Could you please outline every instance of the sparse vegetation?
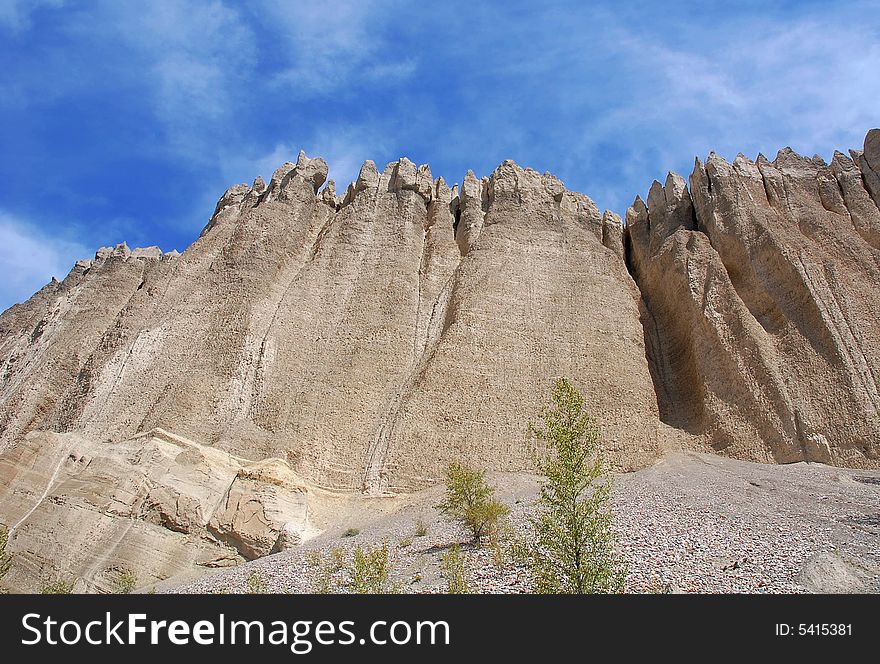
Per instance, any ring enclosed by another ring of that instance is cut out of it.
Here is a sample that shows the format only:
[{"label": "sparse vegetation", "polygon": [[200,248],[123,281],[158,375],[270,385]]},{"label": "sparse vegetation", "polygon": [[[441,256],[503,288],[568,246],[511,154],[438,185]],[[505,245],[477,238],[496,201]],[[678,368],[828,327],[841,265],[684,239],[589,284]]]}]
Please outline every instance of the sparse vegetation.
[{"label": "sparse vegetation", "polygon": [[343,537],[352,537],[356,536],[360,534],[360,530],[356,528],[349,528],[343,533]]},{"label": "sparse vegetation", "polygon": [[120,572],[115,583],[115,594],[131,594],[137,585],[137,575],[127,568],[123,568]]},{"label": "sparse vegetation", "polygon": [[335,572],[344,568],[345,562],[345,550],[339,547],[335,547],[331,552],[331,563]]},{"label": "sparse vegetation", "polygon": [[405,548],[411,546],[413,542],[413,540],[412,539],[407,537],[400,540],[399,545],[401,548]]},{"label": "sparse vegetation", "polygon": [[0,582],[10,570],[12,565],[13,556],[6,551],[8,543],[8,531],[4,528],[0,528]]},{"label": "sparse vegetation", "polygon": [[40,590],[40,594],[50,595],[61,594],[73,594],[74,583],[66,580],[56,580],[56,581],[44,583]]},{"label": "sparse vegetation", "polygon": [[388,546],[384,542],[381,546],[365,548],[355,547],[353,554],[353,561],[350,571],[351,580],[350,585],[352,592],[363,594],[378,594],[390,592],[389,582],[391,567],[388,554]]},{"label": "sparse vegetation", "polygon": [[426,523],[425,523],[423,519],[419,519],[416,523],[415,529],[415,533],[416,537],[425,537],[428,533],[428,527]]},{"label": "sparse vegetation", "polygon": [[459,521],[470,531],[474,542],[478,544],[485,535],[493,536],[502,518],[509,514],[509,508],[493,497],[495,488],[485,482],[485,473],[468,468],[459,463],[454,462],[448,466],[446,474],[446,496],[444,502],[437,506],[443,513]]},{"label": "sparse vegetation", "polygon": [[447,581],[447,594],[465,594],[469,593],[469,587],[465,577],[463,561],[460,551],[460,547],[457,544],[450,547],[445,553],[441,555],[441,569]]},{"label": "sparse vegetation", "polygon": [[321,554],[317,551],[310,551],[307,555],[306,560],[312,568],[314,573],[314,592],[317,594],[329,594],[333,592],[334,588],[334,576],[340,572],[345,566],[345,553],[343,549],[337,547],[332,550],[328,561],[325,561]]},{"label": "sparse vegetation", "polygon": [[267,586],[260,572],[254,569],[249,575],[247,580],[248,594],[267,594]]},{"label": "sparse vegetation", "polygon": [[535,444],[534,450],[537,468],[544,478],[538,502],[538,510],[532,521],[536,539],[530,551],[529,559],[533,590],[540,593],[598,593],[621,592],[626,574],[625,562],[614,552],[610,505],[611,478],[606,474],[600,450],[600,433],[595,419],[587,412],[584,397],[567,379],[559,379],[554,386],[551,405],[542,409],[538,424],[530,421],[528,429]]},{"label": "sparse vegetation", "polygon": [[314,592],[322,595],[339,591],[363,594],[376,594],[397,592],[397,588],[391,584],[390,579],[392,566],[386,542],[380,546],[363,548],[359,546],[354,547],[350,564],[346,564],[345,552],[340,548],[334,549],[327,560],[317,551],[310,552],[307,557],[307,561],[314,571]]}]

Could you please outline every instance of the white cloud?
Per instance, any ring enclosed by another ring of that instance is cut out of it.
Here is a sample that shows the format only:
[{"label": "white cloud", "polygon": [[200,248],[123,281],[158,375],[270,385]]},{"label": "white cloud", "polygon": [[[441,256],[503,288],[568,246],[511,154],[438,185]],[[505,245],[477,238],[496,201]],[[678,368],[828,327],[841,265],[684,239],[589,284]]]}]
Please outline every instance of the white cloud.
[{"label": "white cloud", "polygon": [[396,0],[338,0],[330,3],[288,3],[266,2],[260,5],[259,19],[278,36],[281,47],[277,52],[276,64],[281,64],[281,70],[273,76],[274,83],[292,88],[299,97],[327,94],[359,80],[369,81],[374,84],[391,84],[410,78],[418,68],[415,57],[399,56],[386,34],[395,17],[400,17]]},{"label": "white cloud", "polygon": [[242,15],[235,8],[218,1],[202,3],[153,2],[145,13],[143,6],[135,5],[136,16],[128,9],[117,13],[114,28],[124,39],[137,48],[146,60],[155,79],[153,83],[158,111],[166,122],[177,122],[194,117],[200,120],[215,118],[224,114],[242,74],[249,74],[253,66],[255,50],[254,37]]},{"label": "white cloud", "polygon": [[792,147],[811,153],[820,149],[827,158],[834,148],[856,147],[861,134],[877,120],[876,99],[880,98],[880,48],[876,41],[876,30],[867,23],[855,25],[844,19],[827,18],[821,22],[812,18],[783,22],[757,21],[728,30],[721,41],[706,48],[676,48],[631,36],[624,46],[655,64],[655,78],[639,90],[651,102],[640,109],[644,117],[672,120],[681,136],[691,135],[705,143],[711,141],[718,151],[730,150],[743,151],[784,141]]},{"label": "white cloud", "polygon": [[[226,132],[235,126],[236,113],[246,105],[249,82],[253,80],[258,58],[255,36],[240,6],[215,0],[187,3],[170,0],[156,0],[147,4],[112,0],[94,0],[79,11],[69,13],[63,29],[67,37],[90,45],[101,44],[107,52],[123,56],[102,59],[96,85],[105,79],[124,95],[135,94],[157,120],[162,131],[154,149],[166,150],[195,164],[213,161],[216,155],[215,146]],[[57,77],[62,87],[70,74],[62,66]],[[85,71],[82,76],[94,76],[93,72]],[[55,81],[46,81],[48,87],[55,85]]]},{"label": "white cloud", "polygon": [[94,254],[81,244],[52,235],[47,235],[19,218],[7,213],[0,211],[0,289],[0,310],[4,310],[15,303],[24,301],[54,277],[63,279],[77,260]]},{"label": "white cloud", "polygon": [[711,149],[731,159],[740,151],[754,158],[760,150],[772,159],[785,145],[809,156],[816,152],[829,159],[833,150],[860,147],[866,130],[878,123],[876,100],[880,98],[880,46],[876,3],[849,2],[836,5],[834,13],[819,5],[774,11],[732,10],[721,16],[711,11],[670,13],[663,8],[587,7],[550,10],[525,21],[511,15],[474,22],[474,28],[463,33],[460,48],[481,64],[476,69],[459,68],[456,92],[469,113],[467,122],[451,129],[450,146],[468,145],[477,158],[490,153],[493,161],[519,155],[551,169],[570,185],[596,197],[599,204],[621,210],[638,193],[643,195],[654,178],[662,180],[667,169],[690,174],[694,156],[704,157]]},{"label": "white cloud", "polygon": [[33,14],[43,8],[60,8],[66,0],[0,0],[0,26],[14,32],[22,32],[31,28],[33,24]]}]

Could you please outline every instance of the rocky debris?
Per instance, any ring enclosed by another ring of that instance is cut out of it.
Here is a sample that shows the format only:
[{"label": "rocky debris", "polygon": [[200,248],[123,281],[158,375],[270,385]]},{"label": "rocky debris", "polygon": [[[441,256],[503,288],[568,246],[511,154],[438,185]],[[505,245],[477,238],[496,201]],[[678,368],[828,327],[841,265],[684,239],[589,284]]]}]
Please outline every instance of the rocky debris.
[{"label": "rocky debris", "polygon": [[876,593],[877,582],[880,577],[880,565],[875,565],[873,571],[858,563],[847,559],[835,551],[823,551],[813,555],[808,559],[798,575],[797,582],[810,592],[826,594],[858,593],[873,589]]},{"label": "rocky debris", "polygon": [[46,579],[63,578],[77,579],[77,591],[105,591],[112,588],[112,568],[136,570],[140,583],[150,583],[176,575],[192,575],[200,565],[223,566],[287,548],[316,534],[309,522],[308,489],[283,460],[273,459],[252,463],[157,428],[128,440],[103,445],[74,434],[30,432],[20,444],[0,455],[0,511],[9,530],[10,548],[17,562],[5,582],[11,589],[33,591]]},{"label": "rocky debris", "polygon": [[[653,467],[616,477],[613,494],[614,524],[619,549],[628,561],[627,593],[749,593],[880,592],[880,528],[860,526],[880,509],[880,474],[836,469],[816,464],[763,465],[698,454],[673,454]],[[161,589],[172,592],[248,592],[247,578],[256,571],[270,592],[314,592],[315,567],[308,561],[316,550],[327,559],[335,548],[349,554],[353,546],[389,545],[394,577],[403,592],[420,593],[446,592],[439,558],[452,544],[460,543],[468,583],[473,593],[528,593],[528,572],[505,546],[500,566],[491,546],[471,547],[464,532],[432,509],[442,498],[442,486],[395,499],[395,508],[374,509],[359,518],[346,514],[337,525],[297,549],[211,574],[189,584],[165,584]],[[490,478],[498,487],[498,497],[512,508],[508,526],[523,535],[537,492],[537,477],[521,474],[499,474]],[[353,538],[341,536],[348,526],[357,525],[361,532]],[[427,535],[415,536],[416,522],[428,523]]]}]

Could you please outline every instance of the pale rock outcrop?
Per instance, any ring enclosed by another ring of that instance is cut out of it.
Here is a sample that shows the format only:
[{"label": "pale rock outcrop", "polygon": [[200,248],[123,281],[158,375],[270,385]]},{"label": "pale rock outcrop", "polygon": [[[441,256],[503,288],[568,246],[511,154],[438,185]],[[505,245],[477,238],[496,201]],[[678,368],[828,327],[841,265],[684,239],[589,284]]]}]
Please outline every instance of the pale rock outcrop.
[{"label": "pale rock outcrop", "polygon": [[76,434],[31,432],[14,449],[0,455],[0,511],[9,527],[9,546],[16,563],[5,583],[12,589],[31,590],[51,578],[77,579],[77,590],[113,590],[114,570],[127,569],[136,573],[141,586],[172,576],[192,573],[199,568],[230,565],[290,546],[316,533],[308,521],[308,489],[282,459],[252,463],[157,428],[125,441],[100,444]]},{"label": "pale rock outcrop", "polygon": [[602,217],[602,244],[613,251],[621,260],[624,260],[624,229],[623,222],[620,216],[609,210],[605,210]]},{"label": "pale rock outcrop", "polygon": [[[609,432],[612,459],[623,468],[646,464],[657,455],[656,412],[638,313],[639,295],[625,268],[613,216],[602,217],[589,197],[567,190],[559,179],[506,161],[487,179],[468,173],[460,191],[404,157],[381,172],[368,160],[338,207],[334,185],[319,191],[328,173],[325,161],[302,154],[276,171],[267,187],[261,180],[228,189],[198,241],[174,261],[154,260],[155,251],[130,253],[125,246],[100,254],[94,267],[76,269],[60,284],[23,306],[33,311],[26,325],[18,315],[4,314],[5,344],[28,356],[28,366],[5,361],[11,380],[5,386],[4,409],[3,445],[34,429],[79,432],[96,441],[122,440],[157,426],[251,459],[294,458],[296,473],[323,486],[373,492],[404,490],[438,480],[447,461],[458,457],[499,470],[530,465],[525,429],[556,375],[569,375],[589,393]],[[64,312],[74,304],[101,301],[101,316]],[[48,310],[59,310],[40,330],[45,340],[32,345],[29,337]]]},{"label": "pale rock outcrop", "polygon": [[853,161],[838,152],[829,167],[819,157],[805,158],[785,148],[772,163],[760,155],[756,163],[741,155],[731,164],[712,153],[704,166],[698,159],[687,189],[683,179],[671,174],[664,187],[655,181],[645,206],[638,198],[627,214],[627,236],[632,269],[650,315],[646,330],[662,419],[668,423],[702,437],[718,452],[752,460],[786,462],[805,460],[856,466],[878,466],[880,339],[878,285],[877,211]]},{"label": "pale rock outcrop", "polygon": [[217,510],[208,525],[209,530],[221,541],[232,546],[249,560],[285,549],[302,542],[303,534],[308,533],[308,489],[292,471],[286,461],[271,459],[249,465],[239,470],[222,500],[222,507]]},{"label": "pale rock outcrop", "polygon": [[858,160],[867,190],[869,191],[875,203],[880,207],[880,129],[872,129],[867,133],[864,145],[864,149],[858,156]]},{"label": "pale rock outcrop", "polygon": [[507,161],[482,183],[469,173],[462,188],[460,217],[456,237],[463,256],[450,274],[451,261],[441,271],[452,279],[433,307],[435,322],[417,336],[417,351],[403,395],[386,413],[386,439],[377,441],[376,453],[385,457],[381,472],[365,472],[365,485],[375,490],[399,490],[433,481],[453,457],[490,469],[502,457],[507,468],[531,468],[530,457],[523,430],[525,413],[534,416],[557,376],[571,376],[584,391],[604,430],[609,456],[621,468],[644,466],[658,455],[656,407],[639,320],[638,293],[617,253],[602,244],[602,218],[589,198],[565,191],[559,181]]}]

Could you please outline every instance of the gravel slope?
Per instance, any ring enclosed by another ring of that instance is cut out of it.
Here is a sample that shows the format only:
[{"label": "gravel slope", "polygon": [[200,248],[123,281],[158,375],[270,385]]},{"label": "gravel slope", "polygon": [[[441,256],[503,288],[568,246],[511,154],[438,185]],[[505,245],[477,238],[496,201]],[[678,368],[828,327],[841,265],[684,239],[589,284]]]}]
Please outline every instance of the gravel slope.
[{"label": "gravel slope", "polygon": [[[880,592],[880,472],[842,469],[815,464],[762,465],[703,454],[674,453],[651,468],[615,477],[614,510],[618,545],[629,561],[628,592],[778,593],[811,592]],[[327,559],[332,549],[388,543],[393,563],[393,579],[402,592],[443,592],[446,587],[438,558],[453,543],[466,541],[466,535],[432,508],[441,500],[442,486],[397,498],[350,501],[339,523],[302,547],[232,568],[216,571],[181,586],[167,581],[160,590],[166,592],[249,592],[248,578],[256,573],[268,592],[313,592],[316,568],[310,560],[316,551]],[[507,555],[499,566],[491,547],[462,547],[468,581],[472,592],[527,592],[524,570]],[[489,478],[498,488],[498,496],[511,506],[510,527],[522,532],[537,492],[537,478],[524,474],[496,474]],[[416,524],[420,519],[428,525],[428,534],[416,537]],[[349,528],[359,528],[359,534],[347,537],[342,533]]]}]

